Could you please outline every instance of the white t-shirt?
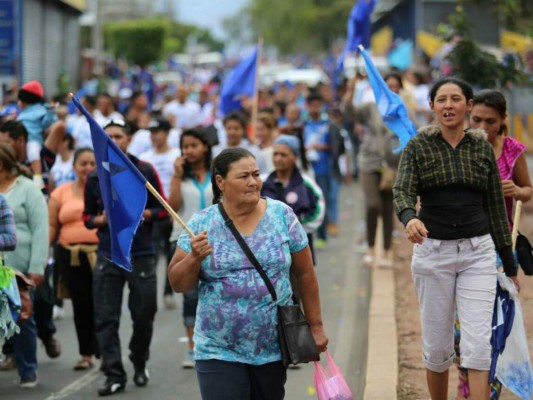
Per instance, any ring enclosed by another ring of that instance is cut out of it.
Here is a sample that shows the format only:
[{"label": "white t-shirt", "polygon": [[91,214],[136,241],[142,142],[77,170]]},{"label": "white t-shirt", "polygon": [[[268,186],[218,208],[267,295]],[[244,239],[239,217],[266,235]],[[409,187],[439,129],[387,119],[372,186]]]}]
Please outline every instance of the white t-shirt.
[{"label": "white t-shirt", "polygon": [[[153,149],[151,138],[151,134],[149,130],[144,129],[140,129],[134,134],[131,142],[128,147],[128,152],[133,155],[137,157],[144,153]],[[171,129],[168,136],[167,141],[168,145],[173,148],[180,149],[179,142],[181,135],[181,130],[177,129]]]},{"label": "white t-shirt", "polygon": [[102,126],[110,120],[124,120],[124,116],[118,112],[114,111],[108,116],[103,115],[101,111],[97,109],[97,110],[94,111],[94,117],[97,122]]},{"label": "white t-shirt", "polygon": [[139,157],[143,153],[148,152],[146,151],[152,150],[152,142],[150,136],[150,131],[146,129],[140,129],[135,132],[129,145],[127,151],[134,156]]},{"label": "white t-shirt", "polygon": [[50,171],[52,175],[54,181],[55,187],[56,187],[64,183],[76,180],[76,175],[73,166],[73,162],[74,156],[72,155],[67,161],[63,161],[60,154],[56,154],[56,159]]},{"label": "white t-shirt", "polygon": [[[239,145],[234,147],[240,147],[245,149],[251,152],[254,156],[259,169],[261,173],[268,173],[268,168],[265,159],[259,147],[250,143],[247,139],[242,139]],[[212,151],[213,159],[217,156],[224,150],[228,148],[227,143],[223,145],[221,144],[214,146]]]},{"label": "white t-shirt", "polygon": [[89,123],[86,120],[85,116],[81,116],[73,123],[72,135],[75,140],[75,148],[88,147],[93,148]]},{"label": "white t-shirt", "polygon": [[177,100],[173,100],[164,107],[162,112],[163,116],[167,117],[171,114],[175,117],[176,123],[176,127],[182,129],[191,128],[201,124],[202,122],[202,117],[200,105],[197,103],[192,101],[188,101],[183,104],[179,103]]},{"label": "white t-shirt", "polygon": [[145,161],[153,165],[153,166],[158,173],[164,190],[165,196],[169,197],[168,196],[170,192],[170,181],[172,176],[174,172],[174,162],[176,158],[180,156],[180,150],[175,148],[171,148],[168,152],[164,153],[157,153],[156,154],[154,150],[150,150],[141,154],[139,157],[140,160]]},{"label": "white t-shirt", "polygon": [[264,160],[265,161],[266,171],[269,174],[275,170],[275,167],[273,161],[273,152],[274,154],[273,146],[263,148],[260,150]]}]

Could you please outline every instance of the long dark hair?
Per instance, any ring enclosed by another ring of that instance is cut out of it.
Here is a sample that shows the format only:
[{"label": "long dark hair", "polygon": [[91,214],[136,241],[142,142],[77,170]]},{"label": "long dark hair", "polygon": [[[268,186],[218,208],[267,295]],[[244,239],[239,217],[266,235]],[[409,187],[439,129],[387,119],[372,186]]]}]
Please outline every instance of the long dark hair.
[{"label": "long dark hair", "polygon": [[93,153],[94,155],[94,151],[92,148],[88,147],[81,147],[77,149],[76,149],[74,153],[73,162],[73,164],[75,164],[81,154],[88,152]]},{"label": "long dark hair", "polygon": [[[183,146],[183,138],[187,136],[196,138],[202,142],[206,146],[207,150],[204,159],[204,164],[206,169],[210,169],[212,158],[212,146],[208,139],[206,133],[201,129],[188,129],[183,131],[181,135],[179,144],[182,151]],[[186,180],[192,177],[193,173],[191,165],[187,162],[185,162],[182,180]]]},{"label": "long dark hair", "polygon": [[238,147],[236,148],[229,148],[224,150],[213,160],[212,167],[211,181],[213,193],[213,204],[216,204],[221,201],[222,193],[216,182],[216,175],[220,175],[222,178],[226,178],[228,172],[231,165],[232,164],[244,158],[251,158],[255,159],[255,156],[249,151],[243,148]]},{"label": "long dark hair", "polygon": [[436,82],[434,84],[430,90],[429,97],[430,101],[433,103],[435,99],[436,94],[440,87],[446,84],[454,84],[460,88],[467,101],[468,101],[474,98],[473,90],[471,86],[463,80],[459,78],[455,77],[446,77],[440,79]]},{"label": "long dark hair", "polygon": [[[474,105],[482,104],[495,110],[499,114],[502,120],[505,120],[507,113],[507,105],[506,100],[502,93],[497,90],[491,89],[486,89],[478,91],[474,95]],[[500,128],[499,134],[507,135],[507,126],[503,122]]]},{"label": "long dark hair", "polygon": [[12,175],[19,176],[22,172],[24,176],[30,177],[25,173],[23,173],[21,167],[16,158],[15,153],[12,147],[6,143],[0,142],[0,161],[5,169],[10,171]]}]

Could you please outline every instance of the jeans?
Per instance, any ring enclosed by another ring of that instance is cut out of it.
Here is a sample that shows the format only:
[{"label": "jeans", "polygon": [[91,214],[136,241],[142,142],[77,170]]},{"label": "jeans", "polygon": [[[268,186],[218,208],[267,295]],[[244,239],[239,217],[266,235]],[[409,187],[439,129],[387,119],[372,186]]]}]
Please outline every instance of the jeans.
[{"label": "jeans", "polygon": [[383,224],[383,246],[385,250],[389,250],[392,246],[392,236],[394,225],[393,195],[392,190],[380,190],[379,186],[380,182],[381,174],[377,173],[360,173],[360,179],[365,197],[366,217],[367,239],[368,244],[372,249],[375,245],[378,222],[378,217],[381,216]]},{"label": "jeans", "polygon": [[321,189],[324,195],[326,206],[326,214],[322,223],[316,232],[319,239],[327,239],[326,228],[328,223],[332,223],[336,224],[338,221],[338,201],[340,186],[340,181],[335,177],[333,173],[328,174],[330,175],[316,176],[315,179],[318,185]]},{"label": "jeans", "polygon": [[104,370],[108,380],[118,382],[125,382],[127,378],[122,361],[119,328],[124,284],[127,282],[130,290],[128,301],[128,305],[133,323],[133,330],[129,345],[130,354],[129,358],[135,365],[144,366],[149,357],[149,349],[153,333],[153,323],[157,308],[157,294],[156,261],[154,255],[132,258],[132,272],[127,272],[106,259],[99,257],[93,273],[93,294],[97,337],[104,363]]},{"label": "jeans", "polygon": [[283,400],[285,393],[284,385],[286,381],[286,370],[281,361],[274,362],[262,365],[252,365],[235,362],[231,362],[216,360],[196,360],[196,369],[202,400]]},{"label": "jeans", "polygon": [[37,287],[34,293],[34,315],[37,331],[37,336],[45,344],[56,332],[56,327],[53,318],[53,307],[55,303],[55,297],[53,285],[53,279],[54,267],[51,265],[47,265],[45,269],[45,280],[44,284]]},{"label": "jeans", "polygon": [[[168,265],[174,253],[170,251],[171,244],[169,240],[173,227],[171,218],[168,218],[163,220],[157,220],[153,222],[153,226],[152,235],[154,242],[156,245],[156,249],[158,256],[161,254],[166,258],[166,265]],[[167,276],[164,280],[165,281],[164,288],[164,295],[170,295],[174,294]]]},{"label": "jeans", "polygon": [[[183,293],[183,321],[185,327],[194,327],[196,319],[196,311],[198,303],[198,287],[197,287],[187,292]],[[171,259],[176,249],[177,245],[175,241],[170,244],[169,260]],[[167,275],[167,282],[168,280],[168,273]]]},{"label": "jeans", "polygon": [[37,372],[37,331],[34,316],[32,315],[29,319],[23,322],[19,323],[20,332],[14,335],[12,339],[14,356],[15,358],[19,375],[23,379],[33,378]]}]

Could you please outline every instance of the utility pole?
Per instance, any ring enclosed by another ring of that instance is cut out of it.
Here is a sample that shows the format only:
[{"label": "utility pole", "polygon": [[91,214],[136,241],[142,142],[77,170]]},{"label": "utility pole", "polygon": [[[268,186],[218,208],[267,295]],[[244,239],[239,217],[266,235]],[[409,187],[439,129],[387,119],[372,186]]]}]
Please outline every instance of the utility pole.
[{"label": "utility pole", "polygon": [[95,12],[94,10],[95,19],[93,27],[92,38],[94,54],[93,74],[100,75],[102,71],[101,63],[102,59],[102,55],[103,43],[102,33],[101,16],[103,15],[101,10],[102,4],[102,0],[94,0],[95,4]]}]

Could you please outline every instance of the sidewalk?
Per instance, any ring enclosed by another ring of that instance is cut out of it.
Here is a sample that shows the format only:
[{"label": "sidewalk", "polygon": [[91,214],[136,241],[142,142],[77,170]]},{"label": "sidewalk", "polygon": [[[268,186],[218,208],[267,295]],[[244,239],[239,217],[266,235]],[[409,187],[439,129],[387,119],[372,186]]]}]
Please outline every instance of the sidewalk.
[{"label": "sidewalk", "polygon": [[[397,400],[398,373],[398,355],[397,334],[395,314],[395,295],[394,268],[380,268],[376,266],[381,254],[379,252],[372,270],[371,277],[371,292],[369,316],[368,349],[366,382],[364,400]],[[382,248],[382,232],[380,223],[378,227],[376,249]]]}]

